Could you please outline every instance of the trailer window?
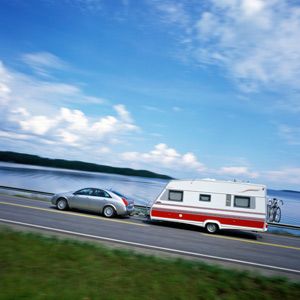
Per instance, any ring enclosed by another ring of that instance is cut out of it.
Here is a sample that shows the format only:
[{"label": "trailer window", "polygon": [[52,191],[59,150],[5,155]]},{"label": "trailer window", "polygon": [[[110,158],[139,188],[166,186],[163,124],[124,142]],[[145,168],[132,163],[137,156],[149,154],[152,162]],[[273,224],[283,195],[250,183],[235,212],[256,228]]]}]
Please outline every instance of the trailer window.
[{"label": "trailer window", "polygon": [[237,207],[246,208],[250,208],[250,197],[235,196],[234,199],[234,206]]},{"label": "trailer window", "polygon": [[211,195],[205,194],[200,194],[199,201],[203,201],[210,202],[211,200]]},{"label": "trailer window", "polygon": [[169,193],[169,195],[168,200],[175,201],[183,201],[183,191],[174,191],[170,190]]}]

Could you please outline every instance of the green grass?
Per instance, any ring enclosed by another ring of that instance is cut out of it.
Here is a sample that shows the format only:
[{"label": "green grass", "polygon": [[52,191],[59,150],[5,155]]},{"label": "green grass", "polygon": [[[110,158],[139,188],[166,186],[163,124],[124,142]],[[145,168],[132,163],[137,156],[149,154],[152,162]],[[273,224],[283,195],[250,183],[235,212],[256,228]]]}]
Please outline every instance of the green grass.
[{"label": "green grass", "polygon": [[135,254],[128,251],[107,249],[96,244],[86,243],[70,240],[63,240],[32,234],[15,232],[1,226],[0,231],[0,299],[141,299],[240,299],[273,299],[300,299],[300,284],[292,283],[282,278],[270,278],[251,275],[245,272],[228,270],[199,263],[176,260],[170,260],[154,257]]}]

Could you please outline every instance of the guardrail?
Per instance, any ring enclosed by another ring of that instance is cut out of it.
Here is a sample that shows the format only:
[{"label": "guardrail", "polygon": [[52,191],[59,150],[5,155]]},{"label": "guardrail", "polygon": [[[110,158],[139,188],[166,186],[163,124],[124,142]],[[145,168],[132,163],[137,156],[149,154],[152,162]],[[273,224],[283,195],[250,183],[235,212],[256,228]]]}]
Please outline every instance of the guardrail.
[{"label": "guardrail", "polygon": [[293,229],[300,230],[300,226],[294,225],[289,224],[279,223],[268,222],[268,225],[274,227],[289,229]]},{"label": "guardrail", "polygon": [[25,189],[13,187],[4,186],[0,186],[0,189],[9,190],[15,191],[24,192],[35,194],[38,194],[50,196],[54,195],[54,193],[52,193],[40,191]]},{"label": "guardrail", "polygon": [[[4,186],[0,186],[0,189],[15,191],[17,191],[27,193],[44,195],[47,196],[51,196],[55,194],[53,193],[51,193],[42,191],[32,190],[20,188]],[[289,229],[291,229],[300,230],[300,226],[296,225],[286,224],[280,223],[268,222],[268,225],[274,227]],[[135,207],[141,210],[149,210],[150,208],[149,206],[141,205],[135,205]]]}]

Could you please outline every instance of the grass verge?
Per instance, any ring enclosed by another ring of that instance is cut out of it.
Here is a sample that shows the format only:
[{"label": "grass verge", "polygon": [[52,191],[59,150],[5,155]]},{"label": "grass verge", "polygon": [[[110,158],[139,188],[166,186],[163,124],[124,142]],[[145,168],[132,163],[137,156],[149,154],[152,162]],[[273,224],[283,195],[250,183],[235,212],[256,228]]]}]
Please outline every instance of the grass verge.
[{"label": "grass verge", "polygon": [[270,278],[251,275],[245,272],[229,270],[204,264],[179,260],[170,260],[149,256],[145,256],[122,250],[113,250],[101,247],[97,244],[86,243],[70,240],[61,240],[51,237],[45,237],[37,234],[16,232],[1,226],[0,231],[0,298],[5,299],[142,299],[255,299],[300,299],[300,284],[290,282],[282,278]]}]

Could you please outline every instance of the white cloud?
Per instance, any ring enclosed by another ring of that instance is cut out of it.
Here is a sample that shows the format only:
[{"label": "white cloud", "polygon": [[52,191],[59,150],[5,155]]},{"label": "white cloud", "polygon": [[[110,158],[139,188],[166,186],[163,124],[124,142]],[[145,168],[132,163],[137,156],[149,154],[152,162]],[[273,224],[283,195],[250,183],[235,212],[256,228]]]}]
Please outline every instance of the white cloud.
[{"label": "white cloud", "polygon": [[248,167],[242,166],[232,166],[230,167],[223,167],[216,171],[217,174],[229,176],[238,177],[235,179],[239,179],[240,177],[244,177],[254,179],[260,176],[258,172],[250,171]]},{"label": "white cloud", "polygon": [[79,110],[71,110],[67,108],[61,108],[60,111],[60,117],[62,121],[66,121],[69,125],[69,128],[72,130],[83,130],[87,129],[88,125],[88,120],[84,114],[84,113]]},{"label": "white cloud", "polygon": [[4,105],[8,103],[10,99],[11,90],[8,84],[10,80],[10,76],[6,69],[5,68],[2,62],[0,60],[0,105]]},{"label": "white cloud", "polygon": [[5,131],[0,129],[0,138],[7,138],[13,140],[28,140],[32,137],[30,135],[24,134],[14,133],[16,132]]},{"label": "white cloud", "polygon": [[20,125],[19,131],[28,135],[41,135],[45,139],[51,140],[58,143],[65,143],[65,145],[74,146],[79,146],[81,145],[97,147],[97,144],[104,140],[108,143],[113,143],[116,138],[120,139],[122,135],[132,132],[137,131],[138,127],[134,124],[129,113],[122,104],[122,113],[126,112],[127,120],[131,120],[131,122],[127,122],[121,118],[119,118],[112,116],[104,116],[97,120],[87,117],[81,110],[73,110],[63,107],[53,115],[32,115],[26,108],[19,108],[12,111],[10,117],[11,123]]},{"label": "white cloud", "polygon": [[[300,78],[300,7],[299,3],[286,0],[208,0],[205,5],[201,2],[192,6],[195,11],[191,11],[189,3],[184,1],[176,2],[175,8],[172,8],[172,2],[155,3],[157,9],[172,26],[176,25],[185,29],[176,34],[186,46],[187,56],[193,58],[202,65],[213,64],[225,69],[228,75],[246,92],[253,91],[263,88],[279,90],[283,87],[291,87],[299,90]],[[164,9],[161,7],[170,7]]]},{"label": "white cloud", "polygon": [[61,141],[67,145],[76,146],[80,146],[80,144],[75,143],[79,140],[80,136],[79,134],[77,135],[68,131],[64,129],[58,129],[56,134],[61,140]]},{"label": "white cloud", "polygon": [[43,116],[36,116],[29,118],[26,120],[22,120],[18,121],[19,124],[22,130],[25,131],[33,133],[39,135],[43,135],[47,133],[56,123],[56,121],[48,118],[49,117]]},{"label": "white cloud", "polygon": [[185,10],[184,5],[178,1],[179,2],[167,1],[153,1],[152,4],[154,4],[158,10],[164,14],[163,21],[169,23],[175,23],[179,24],[183,26],[186,26],[189,20],[189,17]]},{"label": "white cloud", "polygon": [[9,90],[8,86],[3,83],[0,83],[0,91],[1,95],[5,97],[5,93],[6,94],[10,93],[10,88]]},{"label": "white cloud", "polygon": [[[95,132],[98,136],[101,136],[110,134],[115,133],[115,134],[125,132],[132,132],[130,131],[136,132],[140,129],[135,125],[129,112],[127,111],[125,106],[120,104],[120,105],[113,106],[119,116],[106,116],[101,118],[91,126],[91,130]],[[115,141],[115,137],[112,136],[112,142]]]},{"label": "white cloud", "polygon": [[[119,104],[112,107],[112,115],[103,114],[96,117],[94,112],[92,117],[86,114],[82,110],[76,109],[71,109],[67,106],[73,106],[77,103],[83,103],[90,102],[94,104],[104,103],[102,99],[93,96],[87,95],[76,85],[69,84],[62,82],[54,82],[11,70],[5,67],[0,60],[0,81],[1,131],[0,138],[8,140],[27,140],[37,145],[50,144],[62,147],[74,147],[72,148],[85,147],[100,154],[108,153],[110,144],[122,143],[128,141],[128,135],[139,130],[130,113],[123,104]],[[48,62],[46,55],[34,56],[27,56],[25,57],[38,64],[48,67]],[[96,110],[100,112],[100,107]]]},{"label": "white cloud", "polygon": [[171,170],[179,170],[182,168],[199,172],[205,170],[204,165],[197,160],[196,156],[192,153],[180,154],[174,149],[169,147],[165,144],[161,143],[156,145],[152,151],[146,153],[132,152],[126,152],[122,154],[122,158],[126,161],[132,161],[136,163],[138,162],[141,163],[155,165],[155,164],[161,167],[164,167]]},{"label": "white cloud", "polygon": [[47,52],[39,52],[35,53],[31,53],[23,54],[22,57],[22,61],[24,62],[32,68],[36,73],[40,75],[47,76],[49,75],[49,70],[58,69],[58,70],[62,70],[66,68],[67,67],[67,63],[66,63],[58,57],[51,53]]},{"label": "white cloud", "polygon": [[100,119],[100,120],[93,124],[92,129],[94,131],[100,132],[106,134],[111,133],[117,125],[118,121],[116,117],[111,116],[107,116]]},{"label": "white cloud", "polygon": [[263,10],[265,5],[265,1],[261,0],[244,0],[243,2],[242,0],[241,6],[242,10],[248,18],[249,17],[254,16],[258,13],[259,13]]},{"label": "white cloud", "polygon": [[105,146],[101,147],[98,149],[98,151],[101,155],[102,154],[107,154],[111,152],[110,148]]},{"label": "white cloud", "polygon": [[104,99],[88,95],[78,86],[63,82],[55,82],[27,75],[23,73],[8,69],[0,60],[0,105],[4,106],[9,105],[10,109],[14,109],[26,106],[33,114],[40,114],[46,111],[49,113],[59,106],[68,106],[69,104],[80,103],[87,103],[100,104],[109,103]]},{"label": "white cloud", "polygon": [[120,105],[115,105],[114,108],[117,112],[120,117],[124,122],[131,123],[132,121],[131,117],[129,113],[126,109],[124,105],[118,104]]}]

